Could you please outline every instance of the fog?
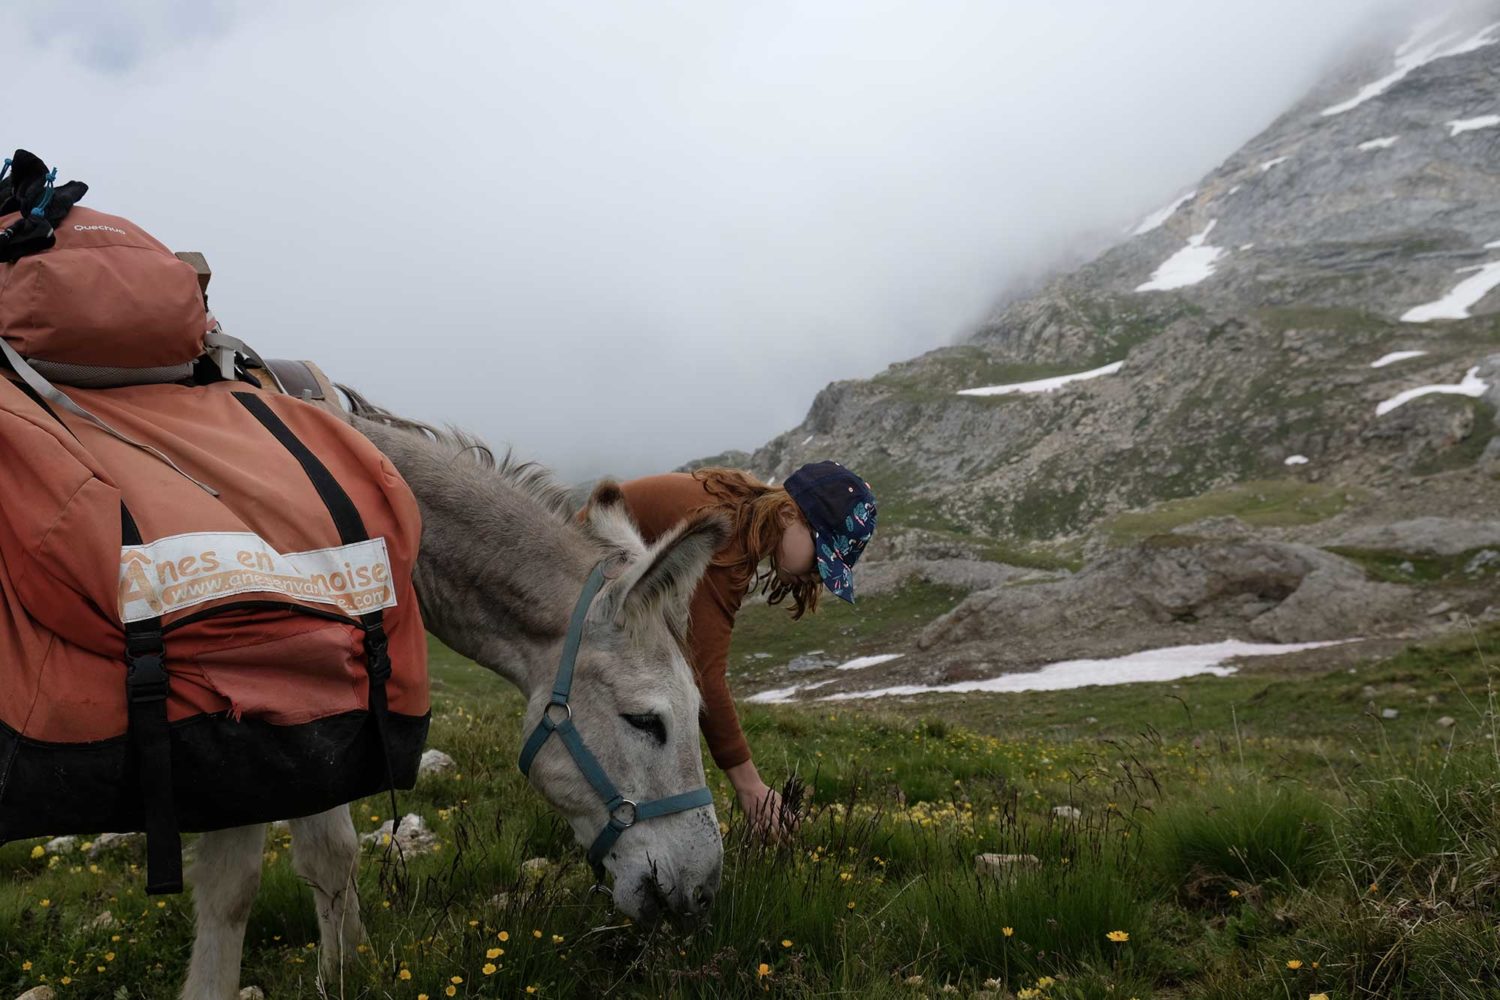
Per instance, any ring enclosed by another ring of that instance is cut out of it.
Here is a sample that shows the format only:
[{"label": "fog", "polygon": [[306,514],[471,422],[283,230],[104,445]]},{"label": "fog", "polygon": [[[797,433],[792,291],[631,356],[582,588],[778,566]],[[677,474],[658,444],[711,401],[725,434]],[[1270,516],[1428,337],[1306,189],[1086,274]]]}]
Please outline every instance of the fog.
[{"label": "fog", "polygon": [[373,399],[411,417],[460,424],[574,477],[653,472],[729,448],[752,448],[799,421],[819,389],[960,338],[1016,282],[1168,201],[1298,99],[1330,64],[1390,18],[1433,5],[1354,0],[1072,0],[988,2],[659,3],[285,2],[11,0],[22,27],[9,44],[5,147],[24,146],[93,188],[84,204],[131,217],[177,249],[204,250],[215,270],[211,304],[227,330],[270,356],[308,357]]}]

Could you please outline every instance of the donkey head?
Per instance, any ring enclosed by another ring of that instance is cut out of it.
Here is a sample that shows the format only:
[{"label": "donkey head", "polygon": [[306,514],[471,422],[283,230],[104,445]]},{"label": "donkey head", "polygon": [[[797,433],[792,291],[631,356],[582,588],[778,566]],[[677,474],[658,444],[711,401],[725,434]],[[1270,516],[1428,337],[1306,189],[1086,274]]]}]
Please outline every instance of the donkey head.
[{"label": "donkey head", "polygon": [[[581,846],[592,847],[613,816],[629,823],[599,859],[613,877],[613,901],[634,919],[652,920],[665,912],[690,919],[704,913],[718,889],[722,865],[722,844],[712,802],[649,818],[635,816],[633,804],[645,804],[705,787],[699,732],[700,696],[683,651],[691,595],[714,553],[727,538],[728,524],[717,515],[699,515],[647,546],[625,511],[619,488],[607,482],[596,488],[583,529],[598,546],[606,567],[604,584],[588,608],[575,659],[566,717],[608,781],[629,804],[611,813],[599,788],[558,732],[550,732],[530,765],[530,780],[573,827]],[[552,678],[545,676],[534,687],[525,718],[525,733],[533,734],[546,712],[558,723],[565,719],[552,700]]]}]

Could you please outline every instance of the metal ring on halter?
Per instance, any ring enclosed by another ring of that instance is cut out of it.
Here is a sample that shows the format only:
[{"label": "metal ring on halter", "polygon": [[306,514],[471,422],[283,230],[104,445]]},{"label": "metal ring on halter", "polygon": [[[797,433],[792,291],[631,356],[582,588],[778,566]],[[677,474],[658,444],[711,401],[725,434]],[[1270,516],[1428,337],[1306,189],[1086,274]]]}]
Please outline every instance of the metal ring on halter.
[{"label": "metal ring on halter", "polygon": [[[573,712],[570,704],[565,702],[549,702],[545,708],[543,713],[544,717],[552,721],[554,726],[560,725],[564,722],[571,721]],[[562,720],[553,720],[550,713],[552,708],[560,708],[564,710],[566,714]]]},{"label": "metal ring on halter", "polygon": [[[610,819],[624,829],[632,826],[637,822],[638,816],[638,807],[637,803],[629,799],[624,799],[610,811]],[[616,814],[628,805],[630,813],[628,822],[619,819]]]}]

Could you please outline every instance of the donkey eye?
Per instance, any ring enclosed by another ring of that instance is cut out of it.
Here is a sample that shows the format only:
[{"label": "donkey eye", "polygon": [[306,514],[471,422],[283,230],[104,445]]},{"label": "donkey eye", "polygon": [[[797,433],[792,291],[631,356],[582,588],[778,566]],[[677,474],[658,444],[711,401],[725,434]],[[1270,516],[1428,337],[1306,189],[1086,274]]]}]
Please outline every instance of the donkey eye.
[{"label": "donkey eye", "polygon": [[622,714],[622,718],[635,728],[651,735],[659,745],[666,745],[666,729],[663,720],[655,714]]}]

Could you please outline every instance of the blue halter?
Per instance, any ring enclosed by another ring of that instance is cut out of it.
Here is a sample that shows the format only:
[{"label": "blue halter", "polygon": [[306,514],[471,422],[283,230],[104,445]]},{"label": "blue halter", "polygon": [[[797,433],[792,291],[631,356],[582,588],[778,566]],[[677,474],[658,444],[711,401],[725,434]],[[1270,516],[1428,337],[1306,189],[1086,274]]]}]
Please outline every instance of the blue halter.
[{"label": "blue halter", "polygon": [[581,772],[604,802],[610,819],[589,848],[588,859],[601,883],[604,875],[603,859],[622,833],[638,821],[712,805],[712,794],[707,787],[641,803],[623,797],[586,745],[572,721],[572,711],[568,702],[576,659],[581,642],[587,615],[593,601],[605,582],[604,564],[600,563],[591,572],[572,614],[552,694],[540,721],[527,740],[520,754],[519,765],[522,775],[528,775],[534,758],[554,731],[559,735]]}]

